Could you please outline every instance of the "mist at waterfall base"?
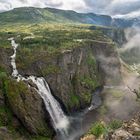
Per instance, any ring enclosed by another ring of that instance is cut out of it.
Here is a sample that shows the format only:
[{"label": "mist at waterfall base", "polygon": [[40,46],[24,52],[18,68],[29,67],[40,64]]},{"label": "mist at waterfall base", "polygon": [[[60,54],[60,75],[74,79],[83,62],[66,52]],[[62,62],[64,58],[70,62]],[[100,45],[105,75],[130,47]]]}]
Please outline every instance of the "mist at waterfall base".
[{"label": "mist at waterfall base", "polygon": [[[11,65],[13,69],[12,75],[17,81],[18,82],[21,80],[26,82],[26,81],[30,80],[35,84],[37,88],[34,89],[37,91],[37,92],[42,98],[44,102],[46,109],[49,113],[51,120],[53,126],[56,132],[56,139],[59,140],[76,140],[87,130],[94,119],[96,115],[94,113],[94,117],[90,118],[89,124],[87,121],[87,114],[91,112],[92,110],[98,108],[101,104],[101,100],[99,96],[98,98],[98,93],[102,90],[97,90],[94,95],[92,102],[90,107],[85,109],[85,110],[80,113],[78,113],[75,115],[71,117],[70,116],[66,116],[61,107],[58,101],[52,95],[48,84],[43,77],[30,76],[26,78],[19,74],[19,73],[16,66],[16,56],[18,45],[15,41],[14,38],[10,38],[11,44],[13,48],[14,53],[13,54],[11,57]],[[30,88],[30,85],[27,86]],[[86,118],[86,122],[85,124],[85,120]]]}]

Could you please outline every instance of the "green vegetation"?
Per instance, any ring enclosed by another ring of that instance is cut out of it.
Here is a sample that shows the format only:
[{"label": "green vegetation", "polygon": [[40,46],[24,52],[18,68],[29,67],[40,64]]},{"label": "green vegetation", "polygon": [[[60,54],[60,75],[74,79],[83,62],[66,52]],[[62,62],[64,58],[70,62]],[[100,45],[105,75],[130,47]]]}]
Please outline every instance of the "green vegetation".
[{"label": "green vegetation", "polygon": [[9,48],[10,46],[10,42],[8,40],[9,36],[10,36],[8,32],[5,32],[1,31],[1,28],[0,31],[0,48]]},{"label": "green vegetation", "polygon": [[54,65],[47,65],[47,67],[41,70],[41,73],[44,75],[53,74],[57,74],[61,72],[60,68],[58,66]]},{"label": "green vegetation", "polygon": [[124,94],[122,90],[120,89],[111,89],[107,92],[110,94],[115,98],[118,99],[122,99],[122,98]]},{"label": "green vegetation", "polygon": [[94,123],[89,131],[89,134],[92,134],[96,136],[97,138],[101,136],[102,135],[106,134],[107,133],[107,129],[105,125],[101,123],[95,123],[95,125]]},{"label": "green vegetation", "polygon": [[103,123],[105,122],[97,122],[93,124],[88,133],[89,134],[95,135],[97,138],[101,136],[102,135],[107,135],[110,131],[115,130],[121,127],[122,125],[122,121],[118,120],[113,120],[108,124]]},{"label": "green vegetation", "polygon": [[111,130],[115,130],[121,127],[122,125],[122,121],[120,120],[115,120],[111,121],[108,125],[108,126]]},{"label": "green vegetation", "polygon": [[51,138],[44,137],[40,136],[34,136],[36,137],[31,137],[31,140],[51,140]]},{"label": "green vegetation", "polygon": [[106,106],[104,105],[103,105],[99,108],[99,112],[101,116],[102,115],[106,114],[108,110]]},{"label": "green vegetation", "polygon": [[[89,88],[94,90],[95,88],[99,86],[99,80],[96,78],[92,78],[87,76],[85,77],[80,77],[80,80],[82,84]],[[96,75],[95,74],[95,76],[96,76]]]},{"label": "green vegetation", "polygon": [[0,92],[0,96],[2,99],[0,107],[0,127],[6,126],[5,127],[11,132],[9,133],[14,134],[20,129],[16,128],[16,127],[13,121],[14,120],[14,116],[12,111],[11,110],[9,106],[9,103],[7,99],[8,87],[8,78],[7,74],[2,67],[1,69],[0,67],[0,90],[1,88]]},{"label": "green vegetation", "polygon": [[13,114],[12,113],[7,106],[4,105],[0,107],[0,128],[2,126],[6,126],[10,129],[12,130],[14,129],[10,126],[12,126]]},{"label": "green vegetation", "polygon": [[[95,58],[91,52],[89,52],[89,55],[87,59],[87,62],[89,66],[93,67],[94,70],[96,69],[96,60]],[[90,50],[89,50],[90,51]]]},{"label": "green vegetation", "polygon": [[140,52],[140,48],[136,46],[131,49],[129,49],[125,51],[121,50],[123,51],[120,50],[120,55],[123,61],[127,63],[128,64],[133,65],[135,62],[135,64],[139,64],[140,60],[140,54],[139,56]]},{"label": "green vegetation", "polygon": [[[0,37],[2,42],[4,43],[7,39],[7,38],[11,36],[15,36],[19,35],[21,36],[18,36],[17,40],[23,48],[24,47],[29,48],[31,49],[40,47],[43,49],[48,50],[48,48],[53,47],[58,49],[59,48],[63,48],[61,47],[67,48],[68,45],[68,48],[73,46],[73,48],[75,44],[83,44],[84,40],[87,40],[86,39],[90,40],[103,41],[107,42],[108,40],[110,43],[110,39],[103,35],[102,31],[100,30],[91,30],[89,29],[90,25],[84,25],[60,24],[47,24],[43,23],[45,24],[15,24],[15,26],[12,26],[4,25],[0,27]],[[79,40],[83,40],[83,41],[80,42]],[[5,46],[4,44],[3,48]]]},{"label": "green vegetation", "polygon": [[72,93],[70,93],[70,97],[68,102],[68,106],[71,108],[76,107],[74,108],[78,107],[80,102],[79,101],[79,97],[76,95]]},{"label": "green vegetation", "polygon": [[3,80],[7,77],[7,76],[6,72],[4,72],[0,71],[0,79]]},{"label": "green vegetation", "polygon": [[23,90],[25,94],[29,94],[28,89],[28,88],[23,81],[17,82],[13,81],[10,79],[8,79],[7,84],[6,93],[9,93],[7,95],[10,101],[11,100],[14,104],[16,100],[14,100],[18,98],[16,97],[19,96],[20,93],[22,97]]},{"label": "green vegetation", "polygon": [[[76,48],[89,46],[93,44],[94,46],[94,42],[98,43],[98,41],[100,42],[104,42],[111,43],[111,41],[106,35],[105,37],[102,31],[97,29],[93,30],[90,29],[90,25],[84,25],[60,24],[49,24],[44,23],[40,24],[24,24],[18,23],[20,24],[15,24],[14,26],[10,25],[2,25],[0,28],[0,48],[11,48],[10,41],[8,41],[9,36],[10,37],[15,37],[17,43],[21,44],[20,45],[18,49],[17,58],[16,60],[18,69],[23,69],[23,70],[27,69],[38,60],[43,60],[47,62],[48,61],[68,50],[73,50]],[[52,69],[52,73],[59,72],[59,68],[55,68],[54,66],[49,66],[51,67],[46,69],[41,70],[41,74],[45,75],[49,73]],[[92,54],[87,59],[87,61],[90,66],[91,67],[95,67],[95,60]]]},{"label": "green vegetation", "polygon": [[110,26],[112,20],[110,16],[100,15],[98,15],[90,13],[88,14],[84,13],[78,13],[74,11],[68,10],[62,10],[50,8],[38,8],[28,7],[25,7],[21,8],[17,8],[10,11],[4,12],[5,13],[0,13],[0,24],[2,25],[7,24],[11,25],[17,23],[37,23],[35,24],[40,23],[65,23],[70,24],[68,23],[79,24],[84,24],[82,23],[89,24],[97,24],[101,26]]},{"label": "green vegetation", "polygon": [[84,93],[83,94],[83,101],[87,103],[90,103],[92,97],[92,93],[88,92]]}]

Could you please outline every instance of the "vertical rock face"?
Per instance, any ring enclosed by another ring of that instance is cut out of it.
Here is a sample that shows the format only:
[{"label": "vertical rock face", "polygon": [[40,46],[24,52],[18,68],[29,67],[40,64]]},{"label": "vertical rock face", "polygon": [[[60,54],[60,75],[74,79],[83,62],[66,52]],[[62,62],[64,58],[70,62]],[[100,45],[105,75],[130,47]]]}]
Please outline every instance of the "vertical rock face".
[{"label": "vertical rock face", "polygon": [[105,85],[114,86],[112,85],[117,85],[117,86],[122,84],[122,80],[121,65],[120,59],[117,51],[115,46],[113,45],[115,44],[103,43],[102,41],[102,44],[98,43],[96,43],[93,47],[93,45],[91,46],[95,57],[98,65],[98,70],[102,78],[102,81],[103,79]]},{"label": "vertical rock face", "polygon": [[110,37],[112,40],[118,44],[118,47],[121,47],[126,41],[125,33],[123,29],[120,29],[116,28],[118,29],[114,28],[116,29],[112,29],[108,30],[110,29],[103,30],[103,33]]},{"label": "vertical rock face", "polygon": [[[112,28],[100,27],[102,28],[98,29],[99,31],[103,32],[103,34],[108,36],[110,38],[119,45],[117,46],[120,47],[125,43],[126,43],[127,39],[126,41],[125,33],[124,29],[116,28]],[[91,26],[90,29],[95,30],[98,28],[95,26]]]},{"label": "vertical rock face", "polygon": [[31,87],[30,88],[23,82],[18,82],[18,83],[14,80],[7,80],[6,90],[6,94],[9,104],[9,105],[13,112],[17,117],[30,133],[35,134],[43,135],[47,136],[51,136],[52,134],[52,132],[46,121],[50,120],[46,118],[49,118],[48,114],[46,114],[46,110],[45,110],[43,102],[41,98],[37,92]]},{"label": "vertical rock face", "polygon": [[10,59],[9,58],[12,53],[12,49],[6,49],[0,48],[0,53],[1,51],[0,56],[0,71],[5,71],[10,74],[12,73],[10,73],[11,71],[10,66],[11,68]]},{"label": "vertical rock face", "polygon": [[63,53],[56,58],[56,66],[58,66],[60,70],[60,72],[53,77],[53,75],[46,75],[46,78],[49,83],[52,90],[55,95],[56,96],[63,102],[67,109],[68,110],[74,110],[82,108],[90,104],[92,90],[94,90],[96,86],[100,85],[100,81],[98,73],[96,69],[96,62],[92,52],[90,54],[90,50],[89,50],[85,48],[77,48],[77,49],[66,52]]},{"label": "vertical rock face", "polygon": [[18,68],[21,74],[22,73],[23,76],[24,74],[29,75],[32,73],[34,75],[41,75],[45,77],[51,88],[52,92],[57,99],[64,104],[64,105],[69,112],[82,108],[83,108],[90,104],[91,98],[91,94],[92,92],[96,87],[101,85],[100,81],[100,77],[96,67],[96,61],[92,51],[89,47],[79,47],[74,49],[64,51],[57,55],[53,56],[46,61],[47,55],[46,53],[44,57],[44,58],[36,60],[36,62],[33,62],[30,66],[30,68],[24,69],[25,70]]}]

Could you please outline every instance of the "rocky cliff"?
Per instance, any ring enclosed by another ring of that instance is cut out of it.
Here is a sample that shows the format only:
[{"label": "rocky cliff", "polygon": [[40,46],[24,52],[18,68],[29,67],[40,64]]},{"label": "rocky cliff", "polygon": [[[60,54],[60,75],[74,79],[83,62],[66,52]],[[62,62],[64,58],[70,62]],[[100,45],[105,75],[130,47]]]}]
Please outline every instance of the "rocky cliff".
[{"label": "rocky cliff", "polygon": [[[33,51],[30,55],[34,58],[27,66],[24,62],[27,62],[29,57],[28,54],[26,55],[23,54],[22,47],[18,51],[18,55],[17,64],[19,71],[22,75],[31,75],[42,76],[46,79],[49,84],[53,94],[63,105],[66,108],[67,112],[78,110],[90,105],[91,99],[92,94],[96,87],[101,86],[105,84],[110,85],[116,84],[120,84],[122,79],[121,78],[121,66],[119,58],[116,50],[113,43],[106,42],[87,41],[83,46],[77,47],[73,49],[68,49],[52,55],[45,52],[39,52],[37,53]],[[116,77],[117,74],[117,79]]]},{"label": "rocky cliff", "polygon": [[124,29],[116,28],[111,28],[101,27],[99,28],[95,26],[91,26],[90,29],[95,30],[100,30],[102,32],[114,41],[118,46],[119,47],[121,47],[126,41],[126,39]]}]

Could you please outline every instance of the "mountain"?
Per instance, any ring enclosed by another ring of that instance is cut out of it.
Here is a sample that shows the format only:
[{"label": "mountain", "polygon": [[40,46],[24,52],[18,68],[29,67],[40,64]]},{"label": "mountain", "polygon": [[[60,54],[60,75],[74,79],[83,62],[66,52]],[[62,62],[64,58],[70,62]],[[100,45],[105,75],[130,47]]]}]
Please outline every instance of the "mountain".
[{"label": "mountain", "polygon": [[126,28],[129,27],[136,26],[140,26],[140,18],[138,17],[136,18],[117,18],[113,19],[112,25],[116,27]]},{"label": "mountain", "polygon": [[111,16],[94,14],[95,13],[78,13],[74,11],[70,10],[63,10],[51,8],[41,8],[27,7],[23,7],[21,8],[16,8],[10,11],[0,13],[0,24],[10,23],[8,24],[15,23],[40,23],[45,22],[50,23],[54,22],[61,23],[75,23],[92,24],[102,26],[109,26],[125,28],[126,27],[130,27],[134,25],[140,25],[140,19],[138,18],[125,19],[113,18]]},{"label": "mountain", "polygon": [[98,15],[91,13],[86,14],[84,13],[78,13],[74,11],[67,10],[62,10],[50,8],[43,8],[45,9],[38,8],[28,7],[25,7],[21,8],[17,8],[7,12],[1,13],[0,14],[0,23],[17,23],[15,22],[30,23],[46,22],[50,22],[69,23],[79,23],[94,24],[106,26],[111,25],[111,17],[109,16],[102,15]]},{"label": "mountain", "polygon": [[77,23],[92,24],[104,26],[114,26],[123,27],[128,25],[132,25],[131,21],[128,22],[121,19],[113,19],[109,16],[105,15],[99,15],[92,13],[78,13],[74,11],[68,10],[63,10],[51,8],[39,8],[27,7],[23,7],[21,8],[16,8],[10,11],[0,13],[0,24],[11,23],[32,23],[49,22],[66,23]]}]

